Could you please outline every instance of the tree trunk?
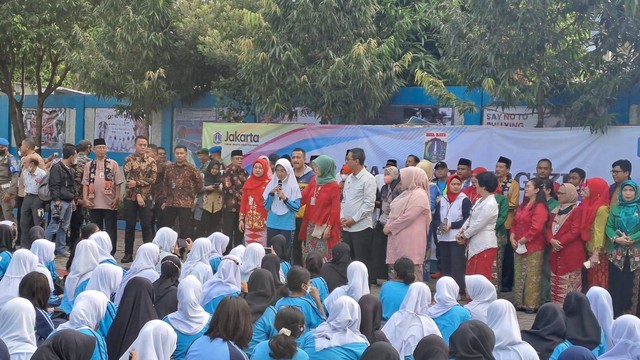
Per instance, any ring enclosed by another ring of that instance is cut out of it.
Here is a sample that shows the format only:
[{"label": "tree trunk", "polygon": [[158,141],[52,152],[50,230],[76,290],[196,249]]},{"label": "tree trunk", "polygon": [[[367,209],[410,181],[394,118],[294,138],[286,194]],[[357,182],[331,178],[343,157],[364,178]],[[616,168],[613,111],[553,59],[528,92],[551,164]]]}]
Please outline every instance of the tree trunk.
[{"label": "tree trunk", "polygon": [[43,119],[42,121],[44,105],[44,100],[39,95],[36,110],[36,131],[35,142],[37,147],[38,147],[36,151],[41,155],[42,143],[42,137]]},{"label": "tree trunk", "polygon": [[538,90],[536,97],[537,122],[536,127],[537,128],[543,128],[544,126],[545,104],[545,94],[543,90]]},{"label": "tree trunk", "polygon": [[21,144],[25,137],[25,130],[23,120],[23,102],[17,100],[12,96],[8,96],[9,108],[9,116],[16,146],[16,147],[20,147]]}]

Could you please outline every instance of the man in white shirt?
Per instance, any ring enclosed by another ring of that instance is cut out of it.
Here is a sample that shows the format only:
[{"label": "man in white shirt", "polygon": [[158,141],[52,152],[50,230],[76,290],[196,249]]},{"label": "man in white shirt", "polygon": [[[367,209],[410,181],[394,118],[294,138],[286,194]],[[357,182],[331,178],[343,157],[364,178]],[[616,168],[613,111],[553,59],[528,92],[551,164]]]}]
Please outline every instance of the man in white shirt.
[{"label": "man in white shirt", "polygon": [[362,262],[369,267],[370,259],[372,236],[373,238],[373,223],[372,214],[375,203],[377,186],[374,176],[364,168],[365,156],[364,150],[360,148],[353,148],[347,154],[345,160],[347,165],[352,172],[345,181],[341,206],[341,214],[342,240],[351,247],[351,257]]},{"label": "man in white shirt", "polygon": [[21,213],[20,220],[21,247],[29,249],[31,245],[31,240],[29,237],[29,230],[34,226],[42,226],[42,218],[44,213],[43,204],[38,195],[38,190],[42,181],[47,174],[46,171],[39,167],[39,162],[37,158],[30,158],[29,162],[25,165],[22,174],[22,178],[24,185],[25,195],[20,209]]}]

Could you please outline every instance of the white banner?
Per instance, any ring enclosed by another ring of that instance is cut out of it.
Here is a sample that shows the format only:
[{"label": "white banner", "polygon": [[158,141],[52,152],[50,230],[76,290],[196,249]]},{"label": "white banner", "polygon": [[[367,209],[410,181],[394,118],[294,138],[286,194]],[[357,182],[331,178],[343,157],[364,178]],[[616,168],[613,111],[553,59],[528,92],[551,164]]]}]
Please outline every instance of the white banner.
[{"label": "white banner", "polygon": [[95,137],[105,139],[108,152],[118,152],[131,153],[135,151],[135,136],[142,135],[148,136],[146,129],[142,120],[135,120],[126,113],[120,114],[116,109],[108,108],[96,108],[95,113],[95,129],[94,133]]}]

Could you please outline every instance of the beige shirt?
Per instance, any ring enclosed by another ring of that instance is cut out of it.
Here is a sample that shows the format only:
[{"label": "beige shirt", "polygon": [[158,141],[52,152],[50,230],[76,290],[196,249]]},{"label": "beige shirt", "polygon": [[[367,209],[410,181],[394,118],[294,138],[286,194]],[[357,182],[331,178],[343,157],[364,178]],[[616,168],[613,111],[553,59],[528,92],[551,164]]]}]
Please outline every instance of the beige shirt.
[{"label": "beige shirt", "polygon": [[[105,194],[105,176],[104,161],[96,161],[96,166],[94,182],[95,192],[95,198],[89,199],[94,205],[93,209],[104,209],[111,210],[110,203],[114,201],[116,196],[116,188],[120,187],[123,182],[123,176],[118,165],[114,160],[108,159],[112,170],[111,172],[114,177],[113,192],[110,196]],[[88,161],[85,165],[82,183],[83,186],[90,186],[90,170],[92,161]]]}]

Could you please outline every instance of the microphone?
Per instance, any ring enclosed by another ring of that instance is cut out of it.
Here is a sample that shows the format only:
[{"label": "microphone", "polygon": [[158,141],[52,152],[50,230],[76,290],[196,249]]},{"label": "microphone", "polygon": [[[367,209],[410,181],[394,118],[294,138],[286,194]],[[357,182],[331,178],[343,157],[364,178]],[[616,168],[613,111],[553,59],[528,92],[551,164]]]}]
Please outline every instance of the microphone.
[{"label": "microphone", "polygon": [[281,188],[282,188],[282,180],[278,180],[278,187]]}]

